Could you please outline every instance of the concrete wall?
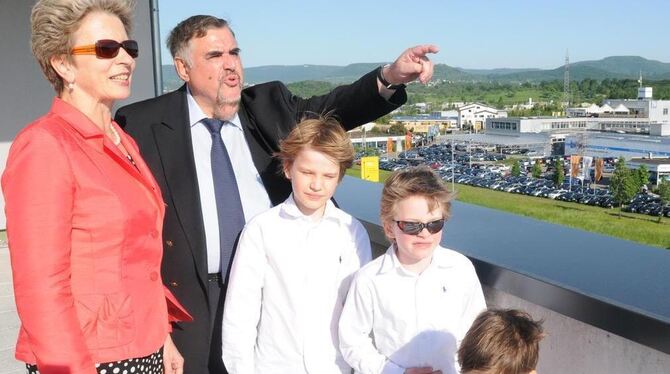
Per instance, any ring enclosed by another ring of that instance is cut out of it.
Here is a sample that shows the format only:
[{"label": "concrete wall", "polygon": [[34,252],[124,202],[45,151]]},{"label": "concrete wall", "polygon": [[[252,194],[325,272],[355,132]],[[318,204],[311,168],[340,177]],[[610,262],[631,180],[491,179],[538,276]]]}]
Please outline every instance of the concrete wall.
[{"label": "concrete wall", "polygon": [[[534,319],[542,319],[546,336],[540,344],[540,358],[537,371],[541,374],[595,374],[599,373],[620,374],[642,373],[647,374],[667,374],[670,370],[670,355],[561,314],[508,293],[483,285],[486,301],[488,308],[511,308],[524,310],[532,315]],[[372,242],[373,256],[376,257],[384,253],[388,245],[379,229],[373,225],[365,224]]]},{"label": "concrete wall", "polygon": [[25,366],[14,358],[14,350],[20,322],[16,312],[12,287],[10,262],[9,261],[9,254],[6,246],[0,244],[0,374],[14,374],[25,373]]},{"label": "concrete wall", "polygon": [[[0,64],[3,70],[0,76],[0,145],[0,173],[4,170],[10,144],[18,132],[27,124],[47,111],[55,94],[54,90],[44,77],[40,68],[33,56],[30,47],[30,12],[34,1],[18,0],[0,0],[0,51]],[[117,103],[117,106],[154,96],[153,54],[150,17],[151,13],[149,1],[138,1],[135,16],[135,25],[132,37],[140,43],[140,53],[133,79],[132,95],[127,100]],[[5,229],[4,200],[0,197],[0,229]]]},{"label": "concrete wall", "polygon": [[670,355],[661,352],[568,317],[504,292],[488,287],[484,287],[485,296],[489,307],[524,309],[536,319],[543,319],[546,336],[540,344],[540,359],[537,372],[543,374],[562,374],[566,373],[577,374],[605,373],[614,374],[636,373],[655,374],[662,374],[670,372]]}]

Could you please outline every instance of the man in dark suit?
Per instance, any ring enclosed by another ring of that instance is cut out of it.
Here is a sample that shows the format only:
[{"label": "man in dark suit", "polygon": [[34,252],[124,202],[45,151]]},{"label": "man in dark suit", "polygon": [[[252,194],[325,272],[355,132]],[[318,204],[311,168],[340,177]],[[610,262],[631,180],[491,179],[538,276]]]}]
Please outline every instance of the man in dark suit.
[{"label": "man in dark suit", "polygon": [[[438,52],[435,46],[420,46],[408,49],[392,64],[377,69],[349,85],[338,87],[327,95],[304,99],[292,95],[282,83],[272,82],[243,89],[243,70],[235,37],[225,20],[210,16],[193,16],[178,24],[167,39],[178,75],[187,83],[176,91],[118,109],[115,120],[137,141],[143,156],[159,184],[167,207],[163,231],[164,249],[162,272],[164,282],[195,319],[192,323],[180,323],[175,326],[172,337],[185,360],[185,373],[225,373],[221,357],[221,321],[226,279],[235,238],[223,244],[228,217],[217,216],[222,191],[218,190],[213,151],[214,144],[222,138],[224,150],[229,157],[237,187],[224,192],[226,199],[241,201],[242,222],[286,199],[291,191],[291,185],[280,173],[280,163],[271,156],[278,150],[278,143],[306,114],[332,112],[347,130],[371,121],[402,105],[407,100],[403,84],[418,79],[424,83],[431,79],[433,67],[425,54]],[[219,120],[224,123],[220,130],[212,130],[210,124]]]}]

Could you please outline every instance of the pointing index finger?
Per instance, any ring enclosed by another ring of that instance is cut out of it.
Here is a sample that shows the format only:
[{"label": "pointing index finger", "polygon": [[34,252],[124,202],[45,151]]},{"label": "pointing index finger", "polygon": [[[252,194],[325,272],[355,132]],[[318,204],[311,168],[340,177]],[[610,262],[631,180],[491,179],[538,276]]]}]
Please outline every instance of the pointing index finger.
[{"label": "pointing index finger", "polygon": [[424,56],[429,53],[438,53],[440,48],[435,45],[429,44],[427,45],[422,45],[416,46],[411,49],[412,53],[418,56]]}]

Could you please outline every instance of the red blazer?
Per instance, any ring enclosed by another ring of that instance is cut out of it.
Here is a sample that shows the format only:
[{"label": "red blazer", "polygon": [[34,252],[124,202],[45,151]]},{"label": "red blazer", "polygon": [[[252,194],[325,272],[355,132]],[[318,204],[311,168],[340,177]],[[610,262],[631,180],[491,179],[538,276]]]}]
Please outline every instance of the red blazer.
[{"label": "red blazer", "polygon": [[22,130],[12,144],[2,182],[6,206],[7,227],[16,303],[21,325],[15,358],[28,363],[36,363],[41,373],[97,373],[93,364],[146,356],[158,350],[163,344],[169,331],[169,321],[190,319],[189,315],[163,286],[160,273],[162,253],[162,225],[165,208],[160,190],[138,151],[136,144],[114,123],[126,148],[136,163],[136,169],[86,115],[56,97],[49,112]]}]

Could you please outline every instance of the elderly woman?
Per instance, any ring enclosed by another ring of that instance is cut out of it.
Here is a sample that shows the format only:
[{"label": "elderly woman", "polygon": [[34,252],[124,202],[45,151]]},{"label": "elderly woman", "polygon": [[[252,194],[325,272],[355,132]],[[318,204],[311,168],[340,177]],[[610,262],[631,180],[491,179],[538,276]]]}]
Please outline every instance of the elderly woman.
[{"label": "elderly woman", "polygon": [[128,39],[133,4],[128,0],[39,0],[32,10],[32,47],[34,55],[57,94],[48,113],[28,125],[17,137],[12,145],[2,183],[6,204],[7,227],[17,308],[21,324],[16,350],[17,359],[26,362],[29,373],[163,373],[182,373],[183,360],[170,340],[170,321],[191,319],[162,284],[160,270],[162,253],[161,236],[164,206],[159,188],[139,154],[136,144],[111,120],[111,109],[115,100],[128,98],[138,50],[137,42]]}]

